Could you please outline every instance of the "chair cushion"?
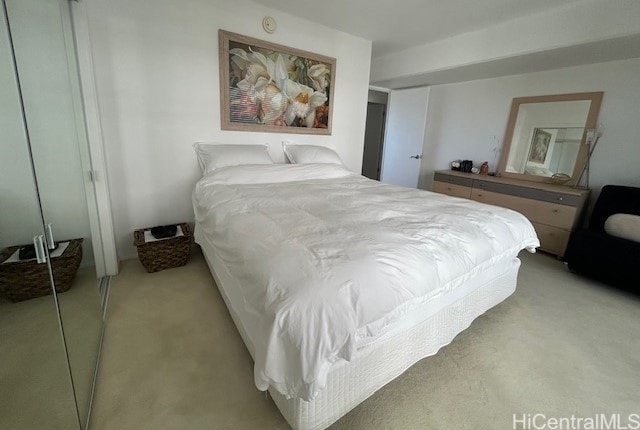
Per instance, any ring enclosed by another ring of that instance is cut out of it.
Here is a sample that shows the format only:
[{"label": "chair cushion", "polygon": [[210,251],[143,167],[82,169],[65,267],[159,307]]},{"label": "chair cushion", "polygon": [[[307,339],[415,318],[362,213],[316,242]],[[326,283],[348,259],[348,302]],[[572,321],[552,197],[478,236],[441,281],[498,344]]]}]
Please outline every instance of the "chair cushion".
[{"label": "chair cushion", "polygon": [[635,215],[623,213],[617,213],[608,217],[604,224],[604,228],[607,234],[618,237],[637,242],[640,242],[640,215]]},{"label": "chair cushion", "polygon": [[609,216],[620,213],[640,215],[640,187],[634,187],[615,185],[605,185],[602,189],[600,194],[596,202],[590,219],[589,228],[595,231],[605,232],[604,228],[604,224]]}]

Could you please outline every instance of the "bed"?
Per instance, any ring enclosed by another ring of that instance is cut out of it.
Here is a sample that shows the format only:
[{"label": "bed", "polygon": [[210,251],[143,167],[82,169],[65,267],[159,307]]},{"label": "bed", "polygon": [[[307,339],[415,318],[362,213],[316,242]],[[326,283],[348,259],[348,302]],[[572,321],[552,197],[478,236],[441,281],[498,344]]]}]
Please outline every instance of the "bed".
[{"label": "bed", "polygon": [[254,360],[254,376],[257,389],[268,390],[284,417],[294,429],[321,429],[327,427],[422,358],[433,355],[480,315],[514,293],[520,262],[516,255],[524,249],[534,252],[539,243],[533,227],[525,217],[515,211],[425,191],[385,185],[352,173],[337,164],[268,165],[227,166],[207,174],[197,183],[192,196],[196,220],[195,239],[201,247],[217,285],[242,338]]}]

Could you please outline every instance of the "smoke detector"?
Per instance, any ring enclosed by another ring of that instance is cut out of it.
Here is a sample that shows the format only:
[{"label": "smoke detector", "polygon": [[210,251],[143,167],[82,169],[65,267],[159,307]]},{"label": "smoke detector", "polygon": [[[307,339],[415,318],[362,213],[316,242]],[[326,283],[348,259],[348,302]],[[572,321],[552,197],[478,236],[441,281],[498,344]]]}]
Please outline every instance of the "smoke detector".
[{"label": "smoke detector", "polygon": [[262,25],[264,30],[268,33],[274,33],[277,27],[277,24],[274,18],[269,16],[267,16],[263,18]]}]

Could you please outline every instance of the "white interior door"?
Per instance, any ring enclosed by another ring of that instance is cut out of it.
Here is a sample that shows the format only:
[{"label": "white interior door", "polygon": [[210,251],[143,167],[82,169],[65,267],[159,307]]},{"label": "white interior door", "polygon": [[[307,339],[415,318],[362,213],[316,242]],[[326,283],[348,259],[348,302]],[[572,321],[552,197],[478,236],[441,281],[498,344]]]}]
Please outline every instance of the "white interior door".
[{"label": "white interior door", "polygon": [[383,153],[381,182],[407,187],[416,188],[418,184],[422,155],[429,93],[428,86],[414,89],[391,91],[389,99],[387,129]]}]

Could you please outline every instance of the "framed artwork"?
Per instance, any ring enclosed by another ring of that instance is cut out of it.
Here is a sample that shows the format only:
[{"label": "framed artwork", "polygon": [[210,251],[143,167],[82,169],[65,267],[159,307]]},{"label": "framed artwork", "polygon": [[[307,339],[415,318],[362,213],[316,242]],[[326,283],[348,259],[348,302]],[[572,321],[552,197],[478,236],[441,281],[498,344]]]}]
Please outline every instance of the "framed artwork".
[{"label": "framed artwork", "polygon": [[537,127],[534,131],[531,145],[528,160],[530,162],[544,164],[547,156],[552,135],[552,134],[543,130]]},{"label": "framed artwork", "polygon": [[221,103],[221,129],[228,130],[331,135],[336,59],[252,38],[219,29],[219,56]]}]

